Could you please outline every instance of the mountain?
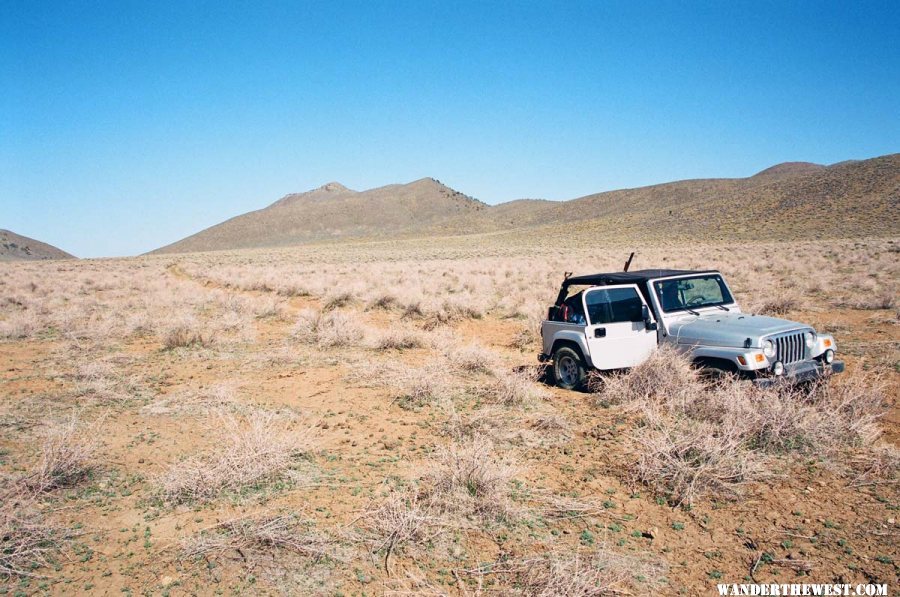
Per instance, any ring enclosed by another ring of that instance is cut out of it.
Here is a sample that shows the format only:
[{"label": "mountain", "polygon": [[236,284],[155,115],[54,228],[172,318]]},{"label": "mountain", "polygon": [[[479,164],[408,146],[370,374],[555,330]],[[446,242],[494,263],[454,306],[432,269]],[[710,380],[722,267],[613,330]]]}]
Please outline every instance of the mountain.
[{"label": "mountain", "polygon": [[74,259],[74,256],[48,244],[26,237],[19,235],[8,230],[0,229],[0,261],[42,260],[61,259]]},{"label": "mountain", "polygon": [[334,181],[312,191],[287,195],[264,209],[238,216],[153,252],[172,253],[263,247],[274,247],[334,239],[397,236],[439,225],[443,221],[458,217],[468,217],[487,208],[485,204],[462,194],[428,177],[411,183],[390,185],[362,192],[351,190]]},{"label": "mountain", "polygon": [[402,185],[391,185],[358,193],[334,182],[309,192],[288,195],[266,208],[239,216],[153,252],[170,253],[281,246],[333,240],[402,238],[490,233],[544,234],[556,237],[576,234],[596,238],[685,238],[701,240],[789,240],[868,236],[894,236],[900,234],[900,153],[870,159],[843,162],[829,166],[800,162],[781,163],[747,178],[686,180],[644,187],[603,192],[567,201],[525,199],[489,206],[429,178]]}]

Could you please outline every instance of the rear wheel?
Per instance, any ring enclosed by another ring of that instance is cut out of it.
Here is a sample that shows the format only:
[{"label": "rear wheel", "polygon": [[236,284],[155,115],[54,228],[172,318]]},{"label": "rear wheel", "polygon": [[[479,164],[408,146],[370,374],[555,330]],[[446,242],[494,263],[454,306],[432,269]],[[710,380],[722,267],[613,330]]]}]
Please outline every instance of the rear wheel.
[{"label": "rear wheel", "polygon": [[557,386],[564,389],[571,390],[578,389],[584,386],[587,377],[585,365],[579,353],[571,347],[566,346],[562,346],[555,351],[553,357],[553,370],[555,381]]}]

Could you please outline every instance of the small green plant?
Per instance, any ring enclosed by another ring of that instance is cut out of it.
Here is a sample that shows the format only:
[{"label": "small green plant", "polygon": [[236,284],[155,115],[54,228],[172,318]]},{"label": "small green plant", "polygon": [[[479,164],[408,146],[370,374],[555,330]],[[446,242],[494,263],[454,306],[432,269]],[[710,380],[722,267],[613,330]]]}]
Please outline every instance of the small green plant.
[{"label": "small green plant", "polygon": [[683,531],[685,527],[684,523],[680,522],[676,522],[672,523],[672,528],[677,531]]}]

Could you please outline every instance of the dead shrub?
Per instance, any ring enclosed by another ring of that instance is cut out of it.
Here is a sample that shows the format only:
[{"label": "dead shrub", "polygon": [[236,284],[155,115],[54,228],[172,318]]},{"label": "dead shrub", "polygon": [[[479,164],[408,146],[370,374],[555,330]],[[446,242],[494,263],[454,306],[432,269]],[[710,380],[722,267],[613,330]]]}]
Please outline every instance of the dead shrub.
[{"label": "dead shrub", "polygon": [[355,300],[355,296],[350,291],[343,291],[327,295],[323,298],[323,311],[330,311],[344,307],[350,304]]},{"label": "dead shrub", "polygon": [[418,406],[442,401],[460,393],[461,389],[459,385],[439,362],[433,361],[422,367],[413,367],[405,366],[401,363],[389,363],[361,368],[350,376],[351,380],[388,387],[394,400],[405,406]]},{"label": "dead shrub", "polygon": [[784,294],[779,295],[771,295],[759,300],[751,305],[750,311],[759,315],[782,316],[801,307],[800,302],[794,297]]},{"label": "dead shrub", "polygon": [[49,427],[44,432],[41,456],[34,470],[24,478],[24,483],[28,490],[36,494],[51,491],[58,488],[73,486],[88,477],[94,467],[93,460],[97,445],[96,426],[89,429],[83,428],[77,415],[72,415],[67,421]]},{"label": "dead shrub", "polygon": [[626,404],[663,401],[681,403],[692,400],[703,388],[697,371],[693,369],[689,361],[670,347],[660,346],[647,360],[624,373],[591,373],[590,387],[595,391],[598,401],[604,404]]},{"label": "dead shrub", "polygon": [[60,549],[60,542],[65,539],[65,534],[62,530],[51,525],[41,516],[35,504],[21,495],[16,499],[10,499],[6,496],[0,506],[0,577],[35,577],[35,569],[49,565],[51,555]]},{"label": "dead shrub", "polygon": [[209,501],[226,492],[238,494],[248,488],[265,486],[280,480],[287,480],[290,469],[297,464],[298,459],[308,453],[312,445],[312,426],[298,425],[295,421],[280,419],[273,413],[258,411],[239,419],[232,415],[221,415],[214,430],[209,430],[217,439],[214,449],[200,455],[192,456],[173,465],[159,480],[161,500],[172,505],[184,503]]},{"label": "dead shrub", "polygon": [[819,421],[823,428],[823,436],[832,437],[831,445],[838,447],[870,447],[880,435],[881,431],[877,424],[878,420],[886,413],[885,393],[887,381],[884,376],[877,373],[858,370],[852,374],[817,384],[808,399],[821,415]]},{"label": "dead shrub", "polygon": [[549,597],[553,596],[584,597],[641,593],[658,585],[665,570],[664,566],[657,562],[617,553],[610,550],[601,549],[588,553],[552,553],[534,558],[507,561],[492,565],[488,568],[474,571],[475,575],[488,573],[498,575],[509,585],[515,586],[517,594],[533,597]]},{"label": "dead shrub", "polygon": [[441,520],[430,511],[430,504],[421,504],[418,492],[411,490],[393,491],[381,504],[366,513],[366,525],[373,536],[373,552],[385,551],[384,566],[388,570],[391,554],[400,552],[407,544],[423,544],[435,535],[435,529],[441,526]]},{"label": "dead shrub", "polygon": [[399,299],[392,294],[384,293],[378,295],[368,302],[365,308],[367,311],[374,310],[380,310],[389,311],[400,307]]},{"label": "dead shrub", "polygon": [[171,350],[178,348],[187,348],[196,346],[201,347],[210,347],[215,341],[215,332],[203,329],[197,321],[192,319],[184,319],[169,326],[163,331],[162,338],[164,349]]},{"label": "dead shrub", "polygon": [[0,339],[13,340],[19,340],[29,338],[33,336],[40,330],[41,326],[40,322],[34,313],[29,310],[24,312],[16,312],[8,315],[4,320],[0,321]]},{"label": "dead shrub", "polygon": [[900,449],[891,444],[880,444],[856,455],[850,462],[851,468],[855,476],[851,483],[852,487],[872,485],[882,481],[895,482],[900,474]]},{"label": "dead shrub", "polygon": [[141,407],[140,412],[146,415],[173,415],[177,414],[200,415],[208,415],[214,412],[232,411],[238,412],[245,408],[245,404],[236,399],[233,385],[226,383],[212,385],[197,391],[184,391],[169,395],[159,397],[152,402]]},{"label": "dead shrub", "polygon": [[535,402],[548,397],[549,393],[545,388],[535,383],[541,374],[536,367],[528,367],[515,370],[494,369],[493,374],[494,378],[490,384],[479,390],[479,394],[506,406],[518,406]]},{"label": "dead shrub", "polygon": [[508,459],[501,459],[495,451],[493,443],[488,439],[477,436],[467,440],[451,442],[448,446],[438,449],[430,470],[425,478],[427,495],[445,512],[468,513],[491,517],[509,517],[512,513],[509,483],[518,470]]},{"label": "dead shrub", "polygon": [[465,373],[491,373],[500,358],[496,353],[475,343],[461,344],[455,339],[451,337],[440,337],[435,343],[449,365],[457,371]]},{"label": "dead shrub", "polygon": [[402,312],[401,315],[401,319],[417,319],[425,317],[425,313],[419,301],[414,301],[401,305]]},{"label": "dead shrub", "polygon": [[441,305],[426,309],[425,314],[425,320],[423,324],[423,328],[428,331],[433,330],[441,326],[448,325],[454,322],[469,319],[481,319],[484,313],[479,309],[471,305],[454,300],[445,300]]},{"label": "dead shrub", "polygon": [[617,403],[641,415],[643,426],[634,432],[631,440],[636,452],[635,470],[638,477],[678,502],[690,502],[707,493],[725,497],[738,497],[743,483],[765,478],[763,463],[770,454],[814,454],[836,464],[850,457],[852,449],[870,447],[878,436],[877,420],[884,412],[883,384],[879,378],[859,373],[842,379],[829,380],[814,386],[779,386],[763,389],[736,378],[725,378],[713,384],[704,383],[685,356],[662,348],[644,363],[623,374],[604,376],[597,400],[602,404]]},{"label": "dead shrub", "polygon": [[356,343],[362,335],[362,328],[351,314],[339,311],[323,312],[310,309],[304,309],[298,314],[297,321],[293,331],[294,337],[304,343],[324,348],[349,346]]},{"label": "dead shrub", "polygon": [[534,325],[528,324],[520,327],[514,335],[510,343],[511,347],[522,352],[532,349],[538,348],[540,340],[540,336]]},{"label": "dead shrub", "polygon": [[760,478],[763,470],[757,457],[744,448],[744,435],[738,430],[700,421],[663,415],[651,410],[646,415],[647,425],[635,432],[633,440],[639,448],[635,471],[638,478],[661,493],[669,495],[673,503],[690,505],[698,497],[709,493],[732,498],[741,495],[741,485],[746,481]]},{"label": "dead shrub", "polygon": [[322,534],[311,530],[314,522],[308,520],[304,520],[293,514],[283,514],[270,516],[243,517],[223,522],[196,535],[184,539],[181,543],[180,556],[182,560],[220,557],[230,552],[239,552],[246,561],[252,557],[271,557],[273,550],[292,552],[308,558],[319,558],[331,554],[331,542]]},{"label": "dead shrub", "polygon": [[894,309],[897,304],[896,299],[896,294],[888,289],[883,291],[869,296],[863,299],[853,302],[850,306],[855,309],[860,310],[887,310]]},{"label": "dead shrub", "polygon": [[532,424],[533,429],[549,436],[564,440],[568,440],[572,438],[573,432],[571,423],[564,417],[554,413],[539,415]]},{"label": "dead shrub", "polygon": [[375,341],[375,348],[383,350],[404,350],[424,347],[424,342],[421,334],[416,330],[401,328],[392,328],[379,335]]}]

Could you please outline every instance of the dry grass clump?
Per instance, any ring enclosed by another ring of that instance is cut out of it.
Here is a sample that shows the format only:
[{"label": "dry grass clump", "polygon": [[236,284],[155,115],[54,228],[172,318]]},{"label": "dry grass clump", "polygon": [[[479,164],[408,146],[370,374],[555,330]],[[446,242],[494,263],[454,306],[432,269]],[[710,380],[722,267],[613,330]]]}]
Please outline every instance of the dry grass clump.
[{"label": "dry grass clump", "polygon": [[15,312],[10,314],[4,319],[0,321],[0,339],[7,340],[19,340],[29,338],[33,336],[39,331],[41,326],[39,321],[35,314],[29,311],[23,312]]},{"label": "dry grass clump", "polygon": [[269,412],[257,411],[249,416],[240,419],[230,415],[221,415],[214,430],[210,430],[217,438],[214,448],[203,454],[192,456],[173,465],[159,479],[161,500],[170,504],[210,501],[223,493],[239,494],[248,489],[259,488],[287,478],[290,470],[302,456],[308,453],[312,445],[312,427],[298,426]]},{"label": "dry grass clump", "polygon": [[513,336],[509,346],[523,352],[533,349],[539,349],[540,341],[540,322],[531,322],[520,327]]},{"label": "dry grass clump", "polygon": [[785,294],[779,294],[777,295],[770,295],[753,302],[748,310],[753,313],[761,315],[776,316],[783,316],[791,311],[801,308],[801,303],[796,297]]},{"label": "dry grass clump", "polygon": [[237,552],[246,560],[255,556],[262,557],[271,557],[273,550],[291,552],[305,557],[317,559],[332,554],[331,542],[325,535],[311,530],[313,522],[309,520],[304,520],[293,514],[243,517],[223,522],[196,535],[184,539],[181,543],[180,557],[182,560],[220,557],[230,552]]},{"label": "dry grass clump", "polygon": [[294,337],[304,343],[324,348],[349,346],[357,343],[362,335],[362,326],[357,322],[357,318],[350,314],[342,311],[333,311],[323,312],[310,309],[304,309],[298,314],[296,324],[293,331]]},{"label": "dry grass clump", "polygon": [[35,576],[34,569],[49,565],[52,554],[59,550],[61,540],[65,539],[63,532],[46,521],[38,512],[35,505],[29,500],[5,499],[0,505],[0,578],[9,577],[28,577]]},{"label": "dry grass clump", "polygon": [[900,477],[900,449],[891,444],[884,443],[876,445],[872,449],[857,455],[850,463],[853,473],[855,477],[851,483],[851,487],[856,487],[876,484],[881,481],[894,482]]},{"label": "dry grass clump", "polygon": [[129,358],[116,356],[94,361],[79,365],[75,374],[75,385],[77,396],[81,398],[89,397],[107,403],[124,401],[141,391],[141,380],[135,376],[126,376],[123,371],[129,362]]},{"label": "dry grass clump", "polygon": [[388,495],[386,499],[366,514],[366,524],[373,537],[373,553],[384,551],[384,569],[390,574],[390,559],[393,553],[400,553],[408,544],[420,545],[428,542],[443,530],[444,523],[441,517],[433,512],[433,505],[426,502],[427,498],[420,500],[419,493],[413,490],[398,490]]},{"label": "dry grass clump", "polygon": [[671,418],[649,410],[646,417],[647,425],[635,434],[634,441],[639,448],[635,470],[637,477],[661,493],[668,494],[673,502],[691,504],[698,496],[710,494],[733,498],[740,495],[741,485],[746,481],[760,478],[764,471],[758,458],[744,447],[744,438],[739,429],[725,428],[711,423],[683,418]]},{"label": "dry grass clump", "polygon": [[368,302],[365,308],[367,311],[378,310],[390,311],[401,307],[400,302],[396,296],[390,293],[385,292],[377,295]]},{"label": "dry grass clump", "polygon": [[660,346],[646,361],[624,373],[601,374],[596,372],[590,374],[589,386],[596,394],[598,400],[604,404],[622,404],[665,401],[690,401],[701,389],[700,379],[688,360],[677,353],[672,347]]},{"label": "dry grass clump", "polygon": [[714,384],[706,383],[685,357],[668,350],[659,350],[646,362],[623,374],[603,377],[597,402],[621,404],[640,415],[643,425],[633,434],[632,443],[636,452],[636,476],[678,502],[690,502],[705,493],[736,498],[746,482],[764,479],[766,458],[776,454],[810,454],[839,465],[851,458],[854,450],[870,450],[878,436],[877,420],[884,412],[884,397],[880,378],[860,373],[811,386],[785,386],[762,389],[735,378],[726,378]]},{"label": "dry grass clump", "polygon": [[355,300],[354,294],[348,291],[343,291],[326,295],[323,299],[323,311],[330,311],[348,306]]},{"label": "dry grass clump", "polygon": [[463,344],[451,336],[444,336],[437,339],[435,344],[450,367],[461,373],[491,373],[500,359],[499,355],[492,351],[474,343]]},{"label": "dry grass clump", "polygon": [[508,519],[516,514],[511,504],[511,481],[517,470],[508,459],[497,455],[490,441],[482,437],[455,440],[447,447],[439,449],[432,460],[431,467],[415,484],[392,492],[379,504],[368,510],[364,517],[366,526],[371,534],[374,552],[384,551],[384,569],[390,575],[390,556],[408,546],[428,544],[447,529],[467,527],[471,518],[479,519],[481,525],[499,519]]},{"label": "dry grass clump", "polygon": [[39,508],[37,502],[40,496],[59,488],[73,486],[87,478],[94,469],[93,461],[97,445],[96,425],[89,428],[84,427],[76,415],[72,415],[67,421],[48,427],[43,433],[43,442],[39,460],[30,472],[0,488],[0,578],[7,576],[34,577],[34,569],[49,565],[52,554],[58,551],[68,536],[65,530],[46,521]]},{"label": "dry grass clump", "polygon": [[165,327],[162,332],[162,341],[165,350],[172,350],[177,348],[200,347],[208,347],[214,344],[217,335],[212,330],[206,329],[198,322],[191,318],[186,318]]},{"label": "dry grass clump", "polygon": [[220,412],[228,410],[239,411],[243,409],[245,405],[236,398],[233,386],[227,382],[213,385],[198,391],[187,390],[171,395],[162,396],[143,406],[140,410],[141,414],[154,415],[172,415],[176,414],[207,415],[213,412]]},{"label": "dry grass clump", "polygon": [[533,429],[544,434],[564,441],[572,438],[573,434],[572,424],[564,417],[555,413],[546,413],[537,416],[532,425]]},{"label": "dry grass clump", "polygon": [[357,368],[349,377],[351,381],[388,387],[393,400],[398,402],[403,406],[417,406],[442,402],[461,393],[463,388],[460,382],[452,377],[444,366],[438,361],[431,361],[420,367],[408,366],[398,362],[375,364],[364,364]]},{"label": "dry grass clump", "polygon": [[462,412],[458,411],[452,401],[448,400],[441,405],[447,415],[443,425],[443,434],[450,436],[457,440],[475,437],[489,437],[500,440],[507,439],[510,427],[517,426],[519,423],[508,410],[496,405],[491,405],[474,409],[468,412]]},{"label": "dry grass clump", "polygon": [[96,452],[98,439],[97,425],[85,429],[76,415],[72,415],[67,421],[47,428],[44,434],[40,459],[35,468],[25,479],[25,484],[32,493],[44,493],[57,488],[73,486],[88,477],[95,467],[93,460]]},{"label": "dry grass clump", "polygon": [[375,348],[383,350],[404,350],[424,347],[425,341],[421,333],[417,330],[413,329],[393,327],[379,334],[375,340],[374,344]]},{"label": "dry grass clump", "polygon": [[824,427],[822,435],[832,438],[830,445],[836,447],[862,447],[871,446],[879,438],[881,431],[876,422],[886,413],[886,378],[877,372],[854,371],[852,374],[817,384],[809,396],[810,403],[822,416],[819,420]]},{"label": "dry grass clump", "polygon": [[556,552],[533,558],[508,560],[465,572],[474,576],[497,575],[508,585],[515,588],[515,594],[537,597],[563,596],[572,597],[586,597],[642,593],[648,591],[659,584],[665,569],[660,563],[604,549],[599,549],[588,553],[564,553]]},{"label": "dry grass clump", "polygon": [[512,514],[509,483],[518,471],[509,459],[502,458],[495,452],[493,442],[483,437],[476,437],[462,441],[457,441],[437,450],[430,470],[425,477],[426,495],[445,512],[472,514],[490,517],[505,517]]},{"label": "dry grass clump", "polygon": [[851,306],[856,309],[863,310],[887,310],[894,309],[897,305],[896,295],[894,291],[888,290],[884,290],[880,292],[855,301]]},{"label": "dry grass clump", "polygon": [[545,399],[550,395],[549,391],[536,383],[541,375],[540,370],[536,367],[527,367],[514,370],[494,369],[493,374],[494,379],[485,387],[480,390],[481,394],[505,406],[519,406]]},{"label": "dry grass clump", "polygon": [[424,329],[429,331],[451,323],[467,319],[481,319],[484,315],[483,310],[472,304],[461,301],[457,299],[449,299],[443,301],[441,304],[428,307],[424,311],[425,320],[422,325]]}]

